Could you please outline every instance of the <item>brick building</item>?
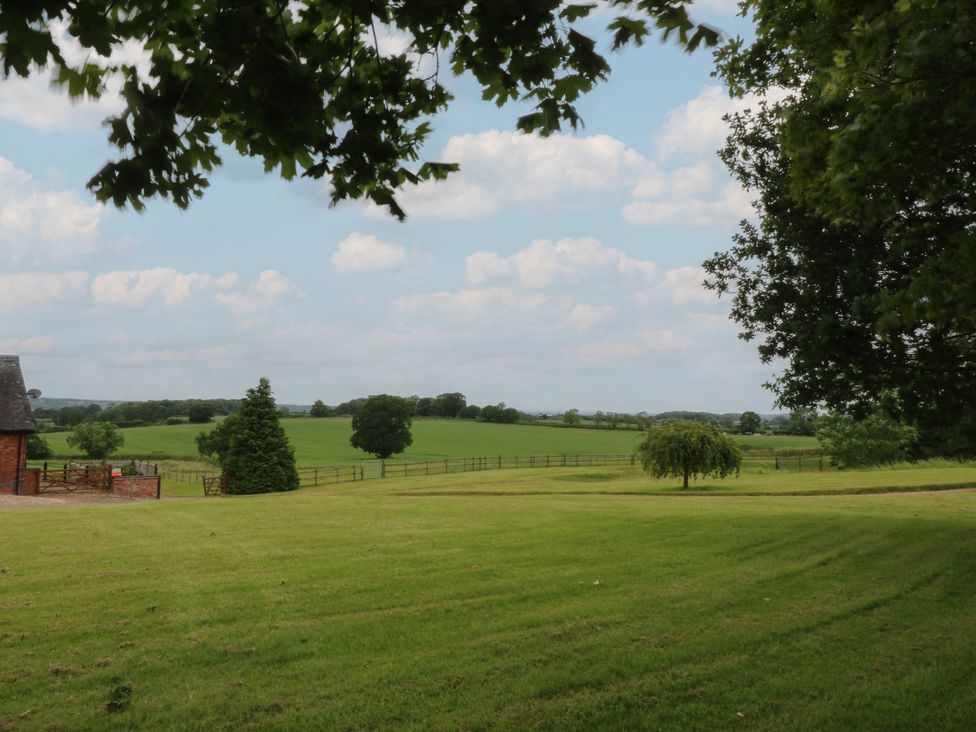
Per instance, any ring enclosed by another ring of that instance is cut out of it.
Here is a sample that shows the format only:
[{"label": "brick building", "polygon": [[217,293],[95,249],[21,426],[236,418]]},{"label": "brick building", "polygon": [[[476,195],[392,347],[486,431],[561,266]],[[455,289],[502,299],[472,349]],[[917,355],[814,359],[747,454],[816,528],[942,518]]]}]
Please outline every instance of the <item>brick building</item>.
[{"label": "brick building", "polygon": [[18,356],[0,355],[0,494],[19,494],[25,478],[26,458],[26,442],[28,434],[36,431],[36,424],[33,417],[21,370]]}]

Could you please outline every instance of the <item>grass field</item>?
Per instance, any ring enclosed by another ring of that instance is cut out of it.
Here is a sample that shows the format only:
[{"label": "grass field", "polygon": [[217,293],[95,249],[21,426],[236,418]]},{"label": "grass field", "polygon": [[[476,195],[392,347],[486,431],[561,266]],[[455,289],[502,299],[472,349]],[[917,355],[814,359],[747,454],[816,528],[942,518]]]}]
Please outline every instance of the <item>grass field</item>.
[{"label": "grass field", "polygon": [[[544,483],[594,491],[635,477],[552,471],[516,471],[381,481],[268,496],[6,510],[0,513],[0,729],[760,729],[972,729],[976,721],[976,614],[976,491],[872,495],[790,496],[516,495]],[[901,484],[912,469],[857,473],[858,479]],[[489,486],[508,495],[483,495]],[[433,495],[449,485],[454,495]]]},{"label": "grass field", "polygon": [[[412,430],[415,443],[399,458],[411,460],[425,460],[492,455],[517,456],[556,454],[628,454],[640,439],[640,433],[632,431],[552,428],[537,426],[492,424],[461,420],[420,419],[415,421]],[[349,445],[351,427],[349,418],[308,419],[292,418],[281,421],[295,449],[298,464],[304,466],[329,465],[354,462],[369,457]],[[125,443],[119,454],[149,457],[155,454],[193,458],[198,456],[194,439],[203,426],[186,424],[123,429]],[[742,436],[737,438],[749,449],[781,449],[817,446],[815,438],[789,437]],[[52,433],[44,436],[56,455],[81,455],[66,444],[68,433]]]}]

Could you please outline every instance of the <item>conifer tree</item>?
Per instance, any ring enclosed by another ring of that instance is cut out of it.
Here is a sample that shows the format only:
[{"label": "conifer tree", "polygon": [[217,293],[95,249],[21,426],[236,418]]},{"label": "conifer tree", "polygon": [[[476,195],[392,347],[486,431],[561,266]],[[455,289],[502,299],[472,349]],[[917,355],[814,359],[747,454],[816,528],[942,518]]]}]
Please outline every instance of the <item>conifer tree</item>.
[{"label": "conifer tree", "polygon": [[298,489],[299,480],[294,457],[294,452],[278,420],[278,414],[268,379],[261,377],[258,387],[249,389],[237,414],[237,419],[230,442],[230,448],[223,468],[228,478],[228,493],[247,494]]}]

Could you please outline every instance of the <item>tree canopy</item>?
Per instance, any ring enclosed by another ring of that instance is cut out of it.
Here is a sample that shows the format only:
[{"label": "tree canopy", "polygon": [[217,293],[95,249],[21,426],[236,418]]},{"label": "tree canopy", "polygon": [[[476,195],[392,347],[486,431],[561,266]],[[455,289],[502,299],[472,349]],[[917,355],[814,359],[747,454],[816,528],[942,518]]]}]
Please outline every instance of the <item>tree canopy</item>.
[{"label": "tree canopy", "polygon": [[976,115],[976,7],[962,0],[831,2],[820,3],[749,0],[746,5],[756,19],[756,37],[751,43],[737,39],[718,51],[718,71],[734,92],[767,98],[732,119],[732,133],[722,154],[732,173],[757,197],[758,222],[744,222],[732,248],[706,262],[709,287],[732,296],[732,312],[746,339],[759,338],[759,353],[765,362],[785,360],[785,368],[771,384],[781,406],[794,409],[822,405],[864,418],[880,403],[891,417],[919,427],[921,453],[976,454],[976,175]]},{"label": "tree canopy", "polygon": [[[374,0],[286,2],[282,0],[201,0],[191,3],[160,3],[155,0],[46,0],[42,2],[5,4],[0,17],[0,65],[4,74],[28,75],[47,65],[72,96],[99,97],[110,74],[122,74],[124,110],[107,121],[109,140],[121,154],[94,175],[88,185],[99,199],[140,209],[154,195],[169,197],[182,209],[205,190],[210,172],[221,163],[217,139],[246,155],[262,159],[267,171],[277,168],[286,180],[298,175],[329,179],[333,203],[346,198],[367,198],[401,218],[406,215],[394,198],[399,186],[443,177],[457,166],[447,163],[417,162],[430,129],[428,118],[447,107],[452,97],[441,82],[441,62],[455,74],[470,73],[482,88],[484,99],[499,104],[521,99],[534,102],[534,110],[518,119],[518,129],[548,134],[580,122],[574,103],[609,74],[609,66],[591,38],[576,29],[597,4],[564,4],[559,0],[502,3],[497,0]],[[608,26],[614,48],[641,41],[656,28],[689,50],[717,41],[717,32],[690,19],[683,0],[608,0],[620,13]],[[137,41],[149,56],[148,78],[141,78],[134,63],[108,61],[114,47],[127,41]],[[83,50],[78,60],[67,57],[51,35],[51,22],[61,17]],[[385,51],[380,38],[392,34],[405,50]]]},{"label": "tree canopy", "polygon": [[335,416],[335,411],[320,399],[318,399],[313,404],[309,412],[310,416],[318,418]]},{"label": "tree canopy", "polygon": [[688,489],[690,476],[711,476],[723,478],[734,473],[738,475],[741,464],[741,451],[738,444],[709,424],[695,421],[669,421],[662,426],[649,428],[646,436],[636,449],[634,455],[635,459],[640,461],[644,471],[656,478],[669,477],[682,477],[684,489]]},{"label": "tree canopy", "polygon": [[739,431],[743,433],[754,433],[760,431],[762,427],[762,419],[760,415],[753,411],[747,411],[742,413],[739,419]]},{"label": "tree canopy", "polygon": [[80,449],[86,457],[103,460],[124,444],[124,438],[115,425],[108,422],[87,422],[77,426],[73,432],[67,439],[67,445]]},{"label": "tree canopy", "polygon": [[402,452],[413,443],[412,436],[410,431],[415,405],[412,400],[385,394],[370,396],[362,407],[352,418],[353,433],[350,440],[352,446],[383,459]]}]

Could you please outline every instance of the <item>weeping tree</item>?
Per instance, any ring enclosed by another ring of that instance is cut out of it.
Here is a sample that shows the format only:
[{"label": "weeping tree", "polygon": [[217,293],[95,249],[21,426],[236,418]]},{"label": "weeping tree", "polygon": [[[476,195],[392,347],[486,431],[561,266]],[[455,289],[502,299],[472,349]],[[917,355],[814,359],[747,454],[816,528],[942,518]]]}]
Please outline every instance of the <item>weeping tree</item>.
[{"label": "weeping tree", "polygon": [[635,450],[634,461],[639,460],[645,472],[655,478],[672,477],[683,477],[683,489],[688,489],[690,477],[707,476],[723,478],[734,473],[738,477],[741,461],[741,451],[738,444],[709,424],[695,421],[668,421],[663,427],[650,429],[644,439]]},{"label": "weeping tree", "polygon": [[243,399],[230,435],[229,446],[222,465],[227,477],[229,493],[246,494],[293,490],[299,488],[299,479],[295,463],[294,452],[279,422],[278,413],[268,379],[261,378],[257,387],[248,390],[247,396]]}]

